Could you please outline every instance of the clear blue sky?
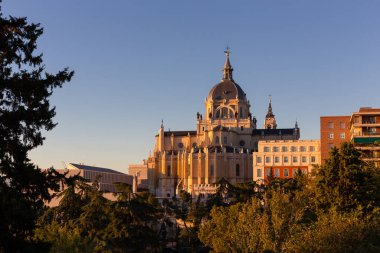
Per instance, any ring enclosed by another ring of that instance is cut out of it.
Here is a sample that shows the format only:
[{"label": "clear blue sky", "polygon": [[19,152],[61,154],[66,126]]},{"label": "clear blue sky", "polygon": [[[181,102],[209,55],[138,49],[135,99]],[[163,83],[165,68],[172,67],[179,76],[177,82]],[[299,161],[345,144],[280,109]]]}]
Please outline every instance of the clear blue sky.
[{"label": "clear blue sky", "polygon": [[380,1],[321,0],[235,1],[168,1],[123,1],[67,0],[63,1],[29,0],[3,0],[3,11],[4,15],[27,16],[29,21],[41,23],[45,31],[39,42],[39,49],[43,52],[47,71],[54,72],[67,66],[76,71],[73,81],[55,92],[51,102],[56,106],[58,127],[47,134],[45,144],[31,153],[31,159],[43,168],[53,165],[57,168],[62,168],[61,161],[82,163],[112,168],[124,171],[130,163],[139,163],[154,146],[154,137],[163,118],[166,129],[185,130],[195,129],[196,111],[204,113],[204,100],[212,86],[221,79],[221,71],[225,57],[223,52],[227,44],[231,47],[231,62],[234,68],[234,79],[242,87],[251,103],[251,112],[262,126],[268,103],[268,94],[272,94],[274,111],[279,127],[292,127],[298,118],[302,139],[319,139],[319,116],[324,115],[348,115],[362,106],[380,107]]}]

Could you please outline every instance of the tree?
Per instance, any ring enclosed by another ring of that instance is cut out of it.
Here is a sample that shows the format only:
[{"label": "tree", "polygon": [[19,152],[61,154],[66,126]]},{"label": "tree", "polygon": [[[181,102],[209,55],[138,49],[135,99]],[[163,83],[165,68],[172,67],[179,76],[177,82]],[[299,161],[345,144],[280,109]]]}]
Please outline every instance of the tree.
[{"label": "tree", "polygon": [[259,199],[253,197],[250,202],[242,203],[238,203],[229,207],[216,207],[211,210],[211,219],[203,223],[201,227],[198,235],[200,239],[204,244],[209,246],[216,252],[283,252],[285,246],[289,239],[299,230],[301,225],[308,223],[308,219],[309,213],[307,207],[308,198],[302,192],[298,192],[291,195],[282,193],[281,191],[273,191],[267,199],[264,208],[263,208]]},{"label": "tree", "polygon": [[31,251],[25,238],[29,237],[34,227],[37,214],[42,207],[45,200],[50,200],[49,188],[57,191],[59,179],[53,169],[43,172],[28,159],[28,152],[38,146],[43,144],[42,130],[52,130],[56,124],[52,120],[55,115],[55,108],[50,105],[49,99],[54,89],[60,87],[72,78],[74,72],[65,69],[55,74],[46,73],[42,55],[35,52],[37,47],[37,39],[44,33],[40,24],[28,23],[26,18],[4,17],[0,9],[0,176],[0,214],[2,218],[0,224],[0,251],[12,252]]},{"label": "tree", "polygon": [[332,208],[341,212],[350,212],[359,208],[365,212],[370,211],[375,207],[379,207],[380,202],[379,189],[379,171],[371,165],[361,160],[361,154],[359,150],[355,149],[352,143],[343,143],[340,149],[335,148],[331,151],[330,156],[324,165],[317,168],[314,181],[313,180],[316,199],[316,205],[319,210],[324,211],[328,211]]}]

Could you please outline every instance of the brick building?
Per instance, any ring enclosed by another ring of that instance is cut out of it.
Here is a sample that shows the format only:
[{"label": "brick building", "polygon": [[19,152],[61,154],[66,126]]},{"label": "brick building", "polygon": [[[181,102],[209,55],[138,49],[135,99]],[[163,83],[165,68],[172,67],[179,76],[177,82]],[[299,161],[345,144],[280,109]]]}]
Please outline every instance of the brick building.
[{"label": "brick building", "polygon": [[322,162],[329,157],[329,152],[332,147],[340,148],[342,142],[350,141],[351,137],[350,128],[350,116],[321,116],[320,119],[320,130],[321,152],[321,158]]}]

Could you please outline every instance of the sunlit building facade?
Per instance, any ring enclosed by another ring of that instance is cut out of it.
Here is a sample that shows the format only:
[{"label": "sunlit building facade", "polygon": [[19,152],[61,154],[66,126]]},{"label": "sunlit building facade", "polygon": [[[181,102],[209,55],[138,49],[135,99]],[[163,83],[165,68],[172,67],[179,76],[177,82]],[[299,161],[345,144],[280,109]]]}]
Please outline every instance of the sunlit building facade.
[{"label": "sunlit building facade", "polygon": [[257,121],[252,115],[250,110],[251,106],[244,91],[233,79],[233,69],[230,63],[228,49],[227,52],[221,82],[212,87],[205,101],[205,114],[196,113],[196,129],[192,131],[165,131],[163,122],[157,134],[154,150],[148,159],[148,174],[150,191],[159,197],[172,197],[182,190],[189,192],[194,196],[212,194],[216,189],[216,182],[223,177],[231,183],[253,181],[253,157],[252,152],[257,151],[259,140],[298,140],[300,136],[300,131],[296,123],[295,128],[283,129],[278,129],[272,109],[272,101],[269,102],[268,111],[264,124],[264,129],[256,129]]},{"label": "sunlit building facade", "polygon": [[276,140],[272,141],[259,141],[258,148],[258,152],[253,153],[253,177],[254,181],[260,181],[266,183],[269,177],[286,178],[293,178],[298,173],[308,174],[312,172],[314,165],[321,164],[321,146],[319,140]]}]

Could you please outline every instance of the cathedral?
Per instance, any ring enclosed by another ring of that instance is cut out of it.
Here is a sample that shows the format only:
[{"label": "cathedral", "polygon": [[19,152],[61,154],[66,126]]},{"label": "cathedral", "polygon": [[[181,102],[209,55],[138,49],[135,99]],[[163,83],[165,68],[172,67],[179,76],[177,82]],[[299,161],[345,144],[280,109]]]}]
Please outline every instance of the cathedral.
[{"label": "cathedral", "polygon": [[253,153],[257,152],[259,140],[298,140],[300,136],[300,131],[296,123],[294,128],[282,129],[278,128],[272,108],[272,103],[270,99],[263,129],[257,129],[257,121],[250,111],[250,103],[244,91],[233,79],[233,69],[230,63],[228,47],[225,52],[226,56],[221,82],[212,87],[205,101],[205,114],[196,113],[196,131],[166,131],[162,123],[157,135],[154,150],[148,157],[148,167],[149,190],[158,197],[173,197],[182,190],[191,193],[193,197],[200,195],[204,196],[215,193],[217,187],[216,182],[223,177],[232,184],[253,181]]}]

